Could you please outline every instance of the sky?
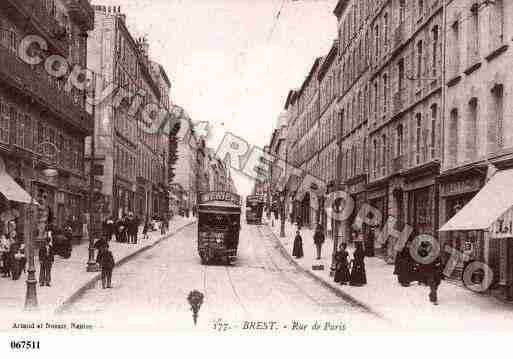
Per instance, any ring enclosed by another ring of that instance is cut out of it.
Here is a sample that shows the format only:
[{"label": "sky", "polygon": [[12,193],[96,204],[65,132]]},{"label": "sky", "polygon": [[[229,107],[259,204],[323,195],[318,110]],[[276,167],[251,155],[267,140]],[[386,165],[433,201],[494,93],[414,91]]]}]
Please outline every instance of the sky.
[{"label": "sky", "polygon": [[[216,150],[226,132],[230,132],[245,139],[252,145],[262,148],[267,144],[284,105],[289,90],[300,87],[308,73],[316,57],[327,54],[336,36],[336,18],[333,13],[337,0],[102,0],[92,0],[93,5],[121,6],[121,12],[126,13],[128,26],[134,37],[145,35],[149,41],[151,58],[163,65],[172,83],[171,101],[185,109],[193,121],[208,121],[212,130],[206,145]],[[253,180],[233,170],[232,174],[239,194],[247,195],[253,187]],[[281,7],[281,13],[276,22],[276,16]]]}]

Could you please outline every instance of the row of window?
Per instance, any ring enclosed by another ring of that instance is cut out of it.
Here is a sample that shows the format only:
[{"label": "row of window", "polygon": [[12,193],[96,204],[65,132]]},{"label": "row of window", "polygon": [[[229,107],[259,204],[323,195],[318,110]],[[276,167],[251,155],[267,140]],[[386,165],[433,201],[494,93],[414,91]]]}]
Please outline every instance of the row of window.
[{"label": "row of window", "polygon": [[[424,118],[421,112],[415,113],[409,127],[400,122],[394,129],[390,128],[388,132],[375,135],[372,139],[371,159],[371,178],[378,178],[389,174],[392,169],[392,161],[396,161],[396,171],[410,166],[415,166],[438,158],[439,154],[441,134],[439,118],[439,108],[437,104],[433,104],[430,108],[430,114]],[[405,137],[408,133],[409,128],[409,140]]]},{"label": "row of window", "polygon": [[[448,32],[448,71],[450,76],[455,76],[462,71],[461,57],[462,53],[466,53],[466,62],[463,66],[470,67],[479,61],[482,55],[486,55],[504,44],[504,0],[493,0],[495,1],[476,2],[462,13],[453,21],[447,25],[451,28]],[[484,49],[481,43],[485,35],[488,48]],[[482,21],[486,10],[488,10],[488,21]],[[466,46],[462,46],[461,39],[466,38]]]},{"label": "row of window", "polygon": [[[451,166],[466,161],[472,161],[477,159],[479,153],[492,153],[504,147],[503,121],[504,117],[503,90],[503,84],[496,84],[490,92],[491,101],[484,117],[480,115],[485,112],[480,107],[480,100],[476,97],[472,97],[464,109],[453,108],[450,112],[448,127],[448,144],[448,148],[446,161]],[[482,141],[483,149],[478,141],[480,124],[482,120],[486,121],[486,141]],[[460,112],[465,113],[465,117],[460,116]],[[466,131],[463,138],[462,131]]]},{"label": "row of window", "polygon": [[[31,115],[19,110],[14,104],[10,104],[0,98],[0,142],[7,145],[13,145],[31,152],[47,155],[49,160],[56,161],[62,167],[69,170],[80,172],[84,172],[84,143],[82,138],[73,137],[65,132],[63,128],[58,128],[41,119],[34,119]],[[58,151],[56,154],[52,146],[40,145],[43,143],[51,143],[57,147]]]}]

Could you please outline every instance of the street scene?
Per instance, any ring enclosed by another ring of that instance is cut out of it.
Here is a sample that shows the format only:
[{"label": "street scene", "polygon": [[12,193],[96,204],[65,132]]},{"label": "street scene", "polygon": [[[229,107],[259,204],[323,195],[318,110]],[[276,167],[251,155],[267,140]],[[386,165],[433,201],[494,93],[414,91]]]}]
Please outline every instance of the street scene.
[{"label": "street scene", "polygon": [[513,2],[497,0],[263,0],[259,1],[197,0],[187,2],[171,0],[3,0],[0,4],[0,331],[72,331],[239,333],[287,334],[316,332],[321,334],[450,331],[511,331],[513,324],[513,129],[511,78],[513,24],[507,21],[513,13]]}]

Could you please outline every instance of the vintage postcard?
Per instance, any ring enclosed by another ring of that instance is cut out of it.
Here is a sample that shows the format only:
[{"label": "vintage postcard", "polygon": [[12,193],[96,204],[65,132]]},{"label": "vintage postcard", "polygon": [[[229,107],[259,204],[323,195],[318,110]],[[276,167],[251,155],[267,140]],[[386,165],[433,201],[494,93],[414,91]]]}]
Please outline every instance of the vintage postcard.
[{"label": "vintage postcard", "polygon": [[8,337],[11,352],[37,351],[41,345],[39,336],[119,333],[270,335],[320,334],[326,335],[446,332],[510,332],[513,328],[513,116],[509,110],[513,104],[513,22],[513,1],[439,0],[1,0],[0,11],[0,332]]}]

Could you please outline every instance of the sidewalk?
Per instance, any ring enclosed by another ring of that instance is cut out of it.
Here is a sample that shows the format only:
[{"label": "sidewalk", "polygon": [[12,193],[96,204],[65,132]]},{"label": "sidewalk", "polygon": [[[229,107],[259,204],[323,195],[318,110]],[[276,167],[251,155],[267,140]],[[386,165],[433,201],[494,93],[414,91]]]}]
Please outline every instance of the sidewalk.
[{"label": "sidewalk", "polygon": [[[68,259],[64,259],[56,255],[52,270],[52,278],[51,287],[41,287],[37,283],[38,314],[50,315],[65,302],[97,276],[99,272],[87,273],[86,269],[89,243],[83,242],[81,244],[73,246],[72,256]],[[161,236],[159,231],[149,232],[149,239],[143,240],[140,233],[138,244],[119,243],[112,240],[109,244],[117,264],[127,259],[131,256],[165,238],[170,236],[196,220],[194,217],[186,218],[177,216],[170,221],[169,230],[166,235]],[[0,278],[0,312],[19,313],[23,311],[26,288],[26,274],[22,274],[19,280],[15,281],[7,278]],[[36,252],[35,266],[36,270],[36,278],[39,279],[39,264]],[[2,319],[0,327],[5,327]]]},{"label": "sidewalk", "polygon": [[[359,303],[403,329],[429,330],[434,329],[475,331],[492,330],[513,330],[513,305],[502,302],[492,296],[475,293],[463,287],[443,281],[438,291],[439,305],[434,307],[428,300],[429,287],[413,284],[409,287],[402,287],[397,281],[397,277],[393,274],[394,266],[386,264],[383,259],[376,257],[365,257],[367,279],[368,285],[361,287],[343,286],[333,282],[330,272],[331,258],[333,247],[333,240],[327,237],[322,250],[322,261],[325,267],[324,271],[312,271],[312,264],[317,262],[315,258],[315,248],[313,242],[313,230],[301,229],[305,257],[298,259],[291,256],[296,227],[286,221],[285,238],[279,238],[280,230],[280,222],[275,222],[274,227],[268,226],[293,261],[320,281],[347,296],[351,297]],[[349,248],[350,258],[354,249]]]}]

